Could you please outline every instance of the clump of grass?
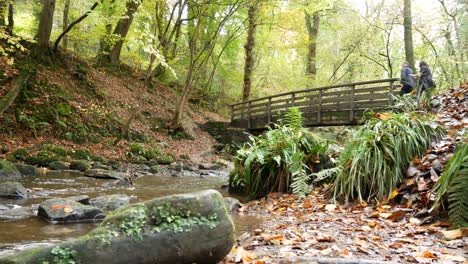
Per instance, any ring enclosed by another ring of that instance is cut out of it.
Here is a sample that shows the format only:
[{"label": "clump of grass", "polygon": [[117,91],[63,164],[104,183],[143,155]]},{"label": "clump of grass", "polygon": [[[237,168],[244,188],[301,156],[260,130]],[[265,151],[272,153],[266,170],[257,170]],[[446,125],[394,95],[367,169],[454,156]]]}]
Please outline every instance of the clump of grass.
[{"label": "clump of grass", "polygon": [[410,113],[385,113],[383,114],[370,114],[365,124],[350,136],[350,140],[346,143],[345,148],[339,159],[335,182],[334,197],[342,197],[349,201],[357,198],[361,200],[382,199],[389,196],[394,188],[404,179],[406,170],[410,162],[414,157],[419,156],[429,147],[432,140],[445,134],[445,130],[433,122],[427,117]]}]

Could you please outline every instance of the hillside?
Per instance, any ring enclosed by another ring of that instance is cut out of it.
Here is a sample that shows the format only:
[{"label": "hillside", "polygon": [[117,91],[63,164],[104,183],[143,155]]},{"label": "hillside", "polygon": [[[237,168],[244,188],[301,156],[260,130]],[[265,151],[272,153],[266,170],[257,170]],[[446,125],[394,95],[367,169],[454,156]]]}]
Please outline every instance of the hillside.
[{"label": "hillside", "polygon": [[[143,88],[142,73],[123,67],[119,70],[95,66],[90,62],[69,54],[61,54],[57,61],[48,66],[29,60],[21,59],[16,61],[17,69],[2,62],[2,70],[15,77],[7,79],[0,92],[2,96],[11,88],[14,81],[21,82],[22,90],[15,101],[0,118],[2,125],[0,129],[0,141],[4,143],[11,152],[19,147],[33,149],[46,142],[72,149],[84,148],[89,150],[92,154],[114,159],[123,159],[130,143],[137,142],[152,146],[163,147],[165,152],[173,154],[178,157],[186,155],[194,161],[202,161],[209,153],[216,141],[198,126],[210,121],[224,121],[223,117],[190,103],[183,121],[185,132],[176,132],[169,130],[167,125],[172,118],[179,90],[153,81],[153,87],[140,99]],[[129,134],[114,147],[113,144],[123,124],[130,114],[130,109],[138,105],[140,111],[131,126]]]}]

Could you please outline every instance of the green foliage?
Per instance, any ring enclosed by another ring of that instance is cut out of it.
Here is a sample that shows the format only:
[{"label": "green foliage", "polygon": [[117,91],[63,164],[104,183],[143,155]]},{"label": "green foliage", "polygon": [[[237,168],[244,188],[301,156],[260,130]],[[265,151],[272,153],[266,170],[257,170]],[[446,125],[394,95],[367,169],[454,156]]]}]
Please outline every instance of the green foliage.
[{"label": "green foliage", "polygon": [[55,154],[60,157],[66,157],[68,153],[67,150],[62,147],[47,143],[42,145],[42,149],[46,151],[49,151]]},{"label": "green foliage", "polygon": [[76,149],[70,153],[70,155],[73,159],[82,160],[90,160],[91,158],[91,154],[89,150],[85,149]]},{"label": "green foliage", "polygon": [[290,127],[294,129],[299,129],[303,127],[303,123],[304,119],[303,119],[301,111],[296,107],[292,107],[290,108],[289,108],[287,113],[284,116],[283,124],[288,127]]},{"label": "green foliage", "polygon": [[336,177],[334,194],[335,198],[340,197],[350,200],[357,198],[361,200],[369,200],[373,198],[382,199],[389,196],[394,187],[404,179],[406,169],[413,158],[421,155],[429,147],[432,140],[445,134],[445,130],[429,119],[410,113],[403,113],[399,114],[375,114],[368,119],[365,124],[352,134],[341,155],[338,162],[339,170]]},{"label": "green foliage", "polygon": [[169,231],[178,232],[189,232],[194,226],[198,226],[203,225],[207,226],[211,229],[215,228],[219,223],[216,213],[213,213],[205,217],[194,213],[189,210],[185,210],[176,208],[172,208],[169,204],[167,204],[151,209],[151,218],[153,221],[152,225],[155,232]]},{"label": "green foliage", "polygon": [[[53,262],[51,263],[56,264],[74,264],[78,263],[78,262],[76,258],[77,253],[75,250],[68,248],[63,248],[59,246],[55,247],[51,250],[51,254],[54,255]],[[43,264],[49,264],[49,262],[48,261],[44,261],[40,263]]]},{"label": "green foliage", "polygon": [[252,198],[266,195],[270,192],[292,192],[298,194],[309,193],[309,188],[310,174],[319,159],[319,154],[325,153],[328,148],[328,143],[317,135],[310,132],[306,129],[299,128],[299,129],[288,126],[278,126],[277,128],[268,130],[264,135],[256,137],[250,135],[250,141],[237,151],[235,158],[235,167],[230,176],[230,187],[246,193]]},{"label": "green foliage", "polygon": [[394,103],[391,107],[391,111],[392,110],[396,112],[409,112],[417,110],[418,106],[417,104],[417,100],[410,94],[406,94],[402,96],[393,96]]},{"label": "green foliage", "polygon": [[118,228],[119,232],[120,233],[128,237],[132,237],[136,239],[141,240],[142,238],[142,232],[147,220],[147,216],[146,209],[145,207],[136,207],[129,215],[126,219],[119,224],[117,228]]},{"label": "green foliage", "polygon": [[434,188],[434,192],[436,192],[436,198],[434,207],[439,207],[446,198],[449,204],[449,221],[451,225],[451,228],[461,228],[468,227],[468,197],[467,193],[468,187],[468,144],[463,144],[457,148],[457,149],[453,156],[448,163],[442,175],[437,182]]},{"label": "green foliage", "polygon": [[29,151],[23,148],[19,148],[17,149],[11,153],[11,157],[15,160],[22,161],[26,161],[30,155]]},{"label": "green foliage", "polygon": [[129,148],[130,149],[126,152],[126,156],[134,160],[146,161],[151,160],[163,154],[162,153],[158,148],[148,148],[143,145],[144,144],[136,143],[132,143]]},{"label": "green foliage", "polygon": [[51,162],[62,160],[63,158],[50,151],[45,150],[41,150],[35,155],[28,157],[26,161],[30,164],[39,166],[43,167],[47,167]]}]

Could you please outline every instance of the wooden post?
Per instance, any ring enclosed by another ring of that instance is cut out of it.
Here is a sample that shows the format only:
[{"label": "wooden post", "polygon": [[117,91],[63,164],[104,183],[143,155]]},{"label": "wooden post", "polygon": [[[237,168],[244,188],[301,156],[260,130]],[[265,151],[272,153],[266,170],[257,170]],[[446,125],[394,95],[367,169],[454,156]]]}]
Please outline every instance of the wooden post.
[{"label": "wooden post", "polygon": [[251,102],[249,102],[248,105],[248,129],[252,128],[251,127]]},{"label": "wooden post", "polygon": [[389,106],[392,106],[393,104],[394,88],[393,81],[390,82],[390,86],[389,89],[390,87],[389,100]]},{"label": "wooden post", "polygon": [[350,103],[350,122],[353,122],[354,118],[354,108],[355,92],[355,86],[353,86],[355,85],[351,86]]},{"label": "wooden post", "polygon": [[231,121],[230,119],[231,125],[233,123],[234,115],[234,107],[236,106],[232,105],[231,105],[230,109],[231,107],[230,111],[231,109]]},{"label": "wooden post", "polygon": [[317,115],[317,124],[320,124],[321,122],[322,116],[321,118],[322,104],[322,95],[323,91],[321,88],[319,91],[319,99]]},{"label": "wooden post", "polygon": [[268,100],[268,105],[267,112],[268,110],[267,116],[268,114],[267,119],[268,126],[271,122],[271,99],[273,98],[269,97]]},{"label": "wooden post", "polygon": [[295,97],[296,99],[295,93],[292,93],[292,107],[294,107],[295,103]]}]

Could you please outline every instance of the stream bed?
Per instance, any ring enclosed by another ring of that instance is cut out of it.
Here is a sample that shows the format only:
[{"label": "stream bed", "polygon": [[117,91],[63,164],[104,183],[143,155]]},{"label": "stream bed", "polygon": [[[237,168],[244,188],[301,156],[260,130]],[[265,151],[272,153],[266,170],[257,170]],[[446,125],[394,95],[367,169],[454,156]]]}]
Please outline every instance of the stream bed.
[{"label": "stream bed", "polygon": [[[40,245],[49,245],[58,243],[64,240],[80,236],[88,232],[99,225],[99,223],[59,224],[51,224],[36,215],[38,206],[43,201],[55,197],[65,197],[77,195],[87,195],[91,198],[104,195],[117,194],[125,194],[131,197],[130,203],[134,203],[148,200],[158,197],[181,193],[185,193],[208,189],[214,189],[219,191],[225,196],[230,196],[226,189],[221,189],[222,185],[227,183],[228,175],[224,172],[202,178],[198,176],[181,176],[147,175],[133,179],[133,186],[121,186],[107,187],[110,180],[85,177],[82,173],[74,172],[49,171],[37,177],[28,177],[18,180],[29,191],[29,198],[24,200],[0,199],[0,206],[14,208],[20,212],[17,219],[0,220],[0,257],[5,255]],[[257,228],[260,223],[259,219],[253,216],[233,214],[233,219],[236,225],[236,231],[237,235]],[[5,219],[5,217],[0,215],[0,219]]]}]

